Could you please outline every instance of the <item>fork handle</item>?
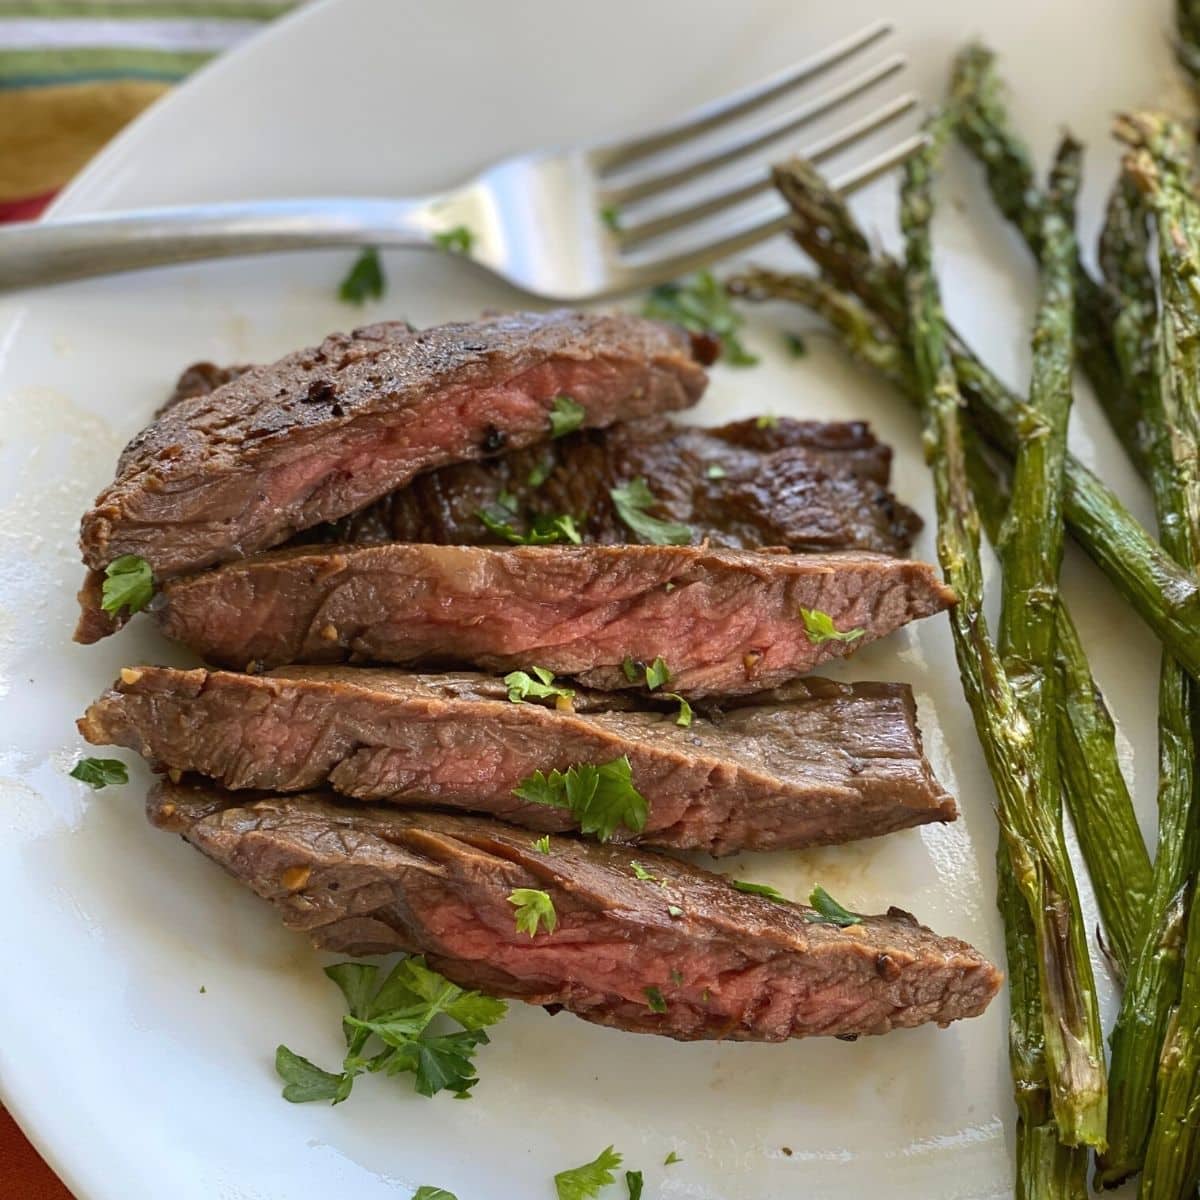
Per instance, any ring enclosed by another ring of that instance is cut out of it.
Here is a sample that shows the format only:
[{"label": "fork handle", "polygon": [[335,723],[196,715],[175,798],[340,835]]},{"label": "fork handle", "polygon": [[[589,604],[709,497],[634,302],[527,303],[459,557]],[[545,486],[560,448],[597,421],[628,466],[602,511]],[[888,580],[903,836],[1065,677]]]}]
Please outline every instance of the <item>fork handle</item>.
[{"label": "fork handle", "polygon": [[0,226],[0,291],[176,263],[293,250],[352,245],[429,246],[440,223],[431,218],[429,201],[316,198],[136,210],[112,214]]}]

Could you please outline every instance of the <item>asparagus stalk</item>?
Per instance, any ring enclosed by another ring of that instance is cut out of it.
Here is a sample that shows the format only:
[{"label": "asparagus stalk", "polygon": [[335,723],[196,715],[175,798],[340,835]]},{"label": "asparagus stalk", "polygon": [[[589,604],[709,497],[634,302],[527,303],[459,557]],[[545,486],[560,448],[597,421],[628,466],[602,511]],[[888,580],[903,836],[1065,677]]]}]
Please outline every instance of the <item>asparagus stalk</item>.
[{"label": "asparagus stalk", "polygon": [[[1061,597],[1057,614],[1058,670],[1062,680],[1057,711],[1060,765],[1068,807],[1095,892],[1112,957],[1123,973],[1132,959],[1150,888],[1151,865],[1117,753],[1114,722],[1088,664],[1078,632]],[[800,304],[826,320],[851,358],[883,376],[916,404],[918,395],[911,359],[902,343],[867,311],[861,303],[825,279],[751,269],[728,283],[731,290],[748,300],[783,300]],[[965,432],[969,481],[988,539],[996,546],[1009,502],[1006,472],[967,426]]]},{"label": "asparagus stalk", "polygon": [[1181,67],[1185,72],[1194,91],[1200,92],[1200,0],[1176,0],[1175,10],[1176,24],[1176,36],[1174,46],[1177,59]]},{"label": "asparagus stalk", "polygon": [[[1127,510],[1115,493],[1072,455],[1066,462],[1065,516],[1075,538],[1159,638],[1194,677],[1200,677],[1200,580],[1172,560]],[[774,182],[792,207],[792,234],[832,286],[855,297],[900,340],[908,339],[903,279],[899,264],[886,255],[874,253],[845,203],[807,161],[793,159],[773,169]],[[1024,404],[998,380],[951,329],[945,337],[961,390],[981,431],[1011,452],[1015,450]]]},{"label": "asparagus stalk", "polygon": [[[1180,1118],[1196,1085],[1196,1071],[1186,1054],[1163,1053],[1176,1001],[1174,1047],[1180,1046],[1179,1012],[1200,1007],[1200,995],[1181,997],[1188,880],[1195,872],[1197,851],[1194,716],[1200,708],[1196,687],[1169,656],[1163,656],[1159,708],[1160,766],[1158,847],[1143,946],[1134,964],[1113,1033],[1111,1075],[1114,1100],[1109,1123],[1110,1148],[1100,1165],[1099,1181],[1115,1185],[1147,1162],[1142,1195],[1183,1196],[1165,1181],[1181,1183],[1196,1152],[1197,1131],[1187,1135]],[[1123,174],[1144,197],[1157,225],[1161,287],[1157,371],[1158,388],[1149,393],[1148,416],[1155,435],[1150,476],[1164,545],[1184,566],[1200,566],[1200,301],[1195,292],[1200,263],[1200,208],[1191,189],[1189,149],[1181,129],[1161,117],[1143,114],[1118,121],[1118,134],[1129,146]],[[1157,1109],[1147,1102],[1158,1077]]]},{"label": "asparagus stalk", "polygon": [[[1043,1024],[1044,1052],[1052,1109],[1062,1143],[1072,1146],[1104,1145],[1105,1087],[1101,1030],[1085,930],[1074,896],[1074,884],[1062,834],[1052,737],[1043,737],[1031,719],[1046,706],[1033,679],[1051,670],[1054,587],[1025,632],[1013,617],[1004,622],[1013,641],[1010,661],[1026,663],[1014,685],[992,641],[982,609],[982,576],[979,563],[979,518],[969,489],[959,411],[962,403],[931,259],[932,175],[950,121],[944,115],[931,123],[928,144],[906,161],[901,192],[901,222],[906,244],[906,288],[915,372],[924,410],[926,451],[934,477],[938,514],[938,550],[944,573],[960,599],[951,613],[952,632],[964,688],[997,790],[999,818],[1015,881],[1025,900],[1034,929]],[[1051,532],[1036,549],[1018,535],[1009,558],[1017,566],[1020,594],[1043,588],[1057,569]],[[1018,478],[1035,490],[1028,503],[1037,504],[1035,473],[1041,480],[1043,517],[1053,517],[1048,495],[1059,456],[1036,449],[1048,436],[1031,425],[1028,445],[1018,456]],[[1047,312],[1061,312],[1060,293],[1042,307],[1043,329],[1053,324]],[[1048,378],[1038,384],[1042,396],[1056,385]],[[1058,412],[1057,423],[1065,427],[1065,411]]]},{"label": "asparagus stalk", "polygon": [[[977,43],[967,46],[955,59],[951,80],[951,94],[960,114],[956,129],[961,141],[984,166],[989,187],[1000,211],[1017,228],[1037,258],[1043,253],[1042,213],[1046,200],[1039,192],[1028,148],[1013,130],[1003,99],[1003,89],[996,72],[994,53]],[[1149,439],[1138,394],[1128,388],[1119,368],[1112,326],[1116,314],[1108,306],[1104,292],[1075,257],[1078,316],[1076,335],[1079,361],[1105,413],[1134,464],[1144,477],[1148,471]]]}]

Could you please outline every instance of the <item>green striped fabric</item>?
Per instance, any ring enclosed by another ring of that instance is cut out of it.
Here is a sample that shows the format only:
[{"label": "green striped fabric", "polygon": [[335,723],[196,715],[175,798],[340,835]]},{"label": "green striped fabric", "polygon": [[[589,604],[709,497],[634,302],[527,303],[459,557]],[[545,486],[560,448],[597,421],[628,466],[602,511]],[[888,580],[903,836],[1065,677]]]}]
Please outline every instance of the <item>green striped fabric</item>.
[{"label": "green striped fabric", "polygon": [[175,82],[294,6],[279,0],[9,0],[0,0],[0,90],[78,82],[132,79]]}]

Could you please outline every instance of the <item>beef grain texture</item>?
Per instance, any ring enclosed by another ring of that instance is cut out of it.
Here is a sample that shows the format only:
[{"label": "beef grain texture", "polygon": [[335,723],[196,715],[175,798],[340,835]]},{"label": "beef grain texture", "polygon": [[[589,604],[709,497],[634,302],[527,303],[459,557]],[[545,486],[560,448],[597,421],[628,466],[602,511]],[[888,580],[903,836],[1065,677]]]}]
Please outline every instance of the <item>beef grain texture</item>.
[{"label": "beef grain texture", "polygon": [[[236,797],[213,788],[160,785],[149,799],[148,816],[160,828],[178,833],[279,909],[287,926],[305,931],[321,950],[361,955],[406,951],[425,954],[431,965],[459,985],[536,1004],[561,1006],[594,1023],[688,1040],[717,1038],[770,1041],[815,1035],[849,1037],[933,1022],[941,1024],[982,1013],[1001,983],[1000,973],[967,943],[935,934],[895,908],[847,928],[809,922],[813,910],[736,891],[723,877],[652,852],[639,851],[638,861],[654,880],[636,878],[627,848],[552,836],[548,853],[535,851],[528,833],[487,818],[338,804],[317,794],[269,798]],[[548,892],[557,913],[557,929],[531,936],[517,932],[509,896],[518,887]],[[652,1011],[646,989],[660,992],[666,1011]]]},{"label": "beef grain texture", "polygon": [[[499,672],[536,665],[610,691],[632,686],[621,664],[664,657],[672,672],[672,690],[689,695],[752,692],[785,682],[953,602],[953,596],[927,564],[863,553],[794,555],[667,546],[450,547],[397,544],[377,547],[292,548],[165,584],[155,611],[165,633],[215,664],[237,667],[352,661],[464,664]],[[857,640],[816,642],[806,631],[800,608],[824,611],[840,631],[865,630]]]},{"label": "beef grain texture", "polygon": [[507,314],[420,331],[391,322],[328,337],[320,346],[294,353],[271,365],[251,368],[206,392],[204,379],[182,381],[193,394],[168,404],[157,419],[124,449],[115,478],[81,522],[81,546],[86,566],[98,571],[123,554],[146,558],[160,579],[242,557],[285,540],[295,532],[358,510],[430,468],[550,439],[549,412],[556,397],[566,393],[585,408],[584,425],[595,426],[687,407],[698,399],[707,381],[685,332],[637,317],[557,312],[546,314]]},{"label": "beef grain texture", "polygon": [[619,517],[610,490],[642,477],[657,499],[651,515],[690,526],[694,542],[729,548],[781,547],[810,552],[858,549],[897,554],[906,551],[922,525],[919,515],[896,500],[887,487],[891,450],[877,442],[864,424],[781,420],[776,428],[779,444],[765,449],[746,440],[757,423],[750,419],[715,428],[681,427],[663,418],[650,418],[585,432],[484,461],[450,465],[424,475],[359,512],[301,535],[302,540],[374,544],[392,541],[461,544],[507,543],[480,520],[480,511],[504,512],[503,500],[517,513],[505,518],[523,533],[534,515],[574,515],[585,541],[607,544],[635,543],[640,540]]},{"label": "beef grain texture", "polygon": [[334,667],[288,668],[265,676],[141,666],[129,671],[79,720],[80,733],[94,745],[122,745],[175,772],[198,772],[233,790],[299,791],[327,786],[354,799],[445,806],[489,813],[538,831],[568,831],[576,826],[567,810],[521,801],[512,792],[531,773],[629,757],[634,784],[649,803],[643,834],[627,840],[718,854],[839,843],[957,816],[954,802],[938,784],[923,754],[911,690],[902,684],[840,684],[816,678],[791,686],[789,700],[740,706],[713,718],[697,715],[688,729],[675,724],[676,711],[634,710],[625,696],[580,691],[572,713],[532,702],[510,703],[501,681],[479,674],[419,675],[394,670]]}]

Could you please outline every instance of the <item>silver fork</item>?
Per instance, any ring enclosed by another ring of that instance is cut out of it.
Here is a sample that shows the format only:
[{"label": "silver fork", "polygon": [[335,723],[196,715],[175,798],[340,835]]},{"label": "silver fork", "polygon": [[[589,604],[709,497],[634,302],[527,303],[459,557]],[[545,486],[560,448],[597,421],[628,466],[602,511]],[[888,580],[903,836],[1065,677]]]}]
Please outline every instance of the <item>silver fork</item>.
[{"label": "silver fork", "polygon": [[[748,123],[741,121],[770,103],[800,92],[821,76],[875,46],[892,31],[881,21],[828,48],[797,66],[704,106],[669,126],[625,141],[516,156],[495,164],[459,188],[438,195],[406,199],[320,198],[172,207],[0,227],[0,289],[26,287],[165,264],[282,251],[346,245],[427,248],[467,243],[471,261],[533,295],[553,300],[580,301],[656,286],[761,242],[786,227],[783,204],[750,203],[771,187],[761,162],[731,179],[723,168],[776,140],[803,129],[896,76],[906,66],[902,55],[893,54],[777,116]],[[803,154],[818,162],[831,158],[910,112],[917,98],[906,92],[804,148]],[[836,180],[848,192],[894,167],[920,142],[912,135]],[[720,185],[695,200],[680,199],[692,184],[711,178]]]}]

